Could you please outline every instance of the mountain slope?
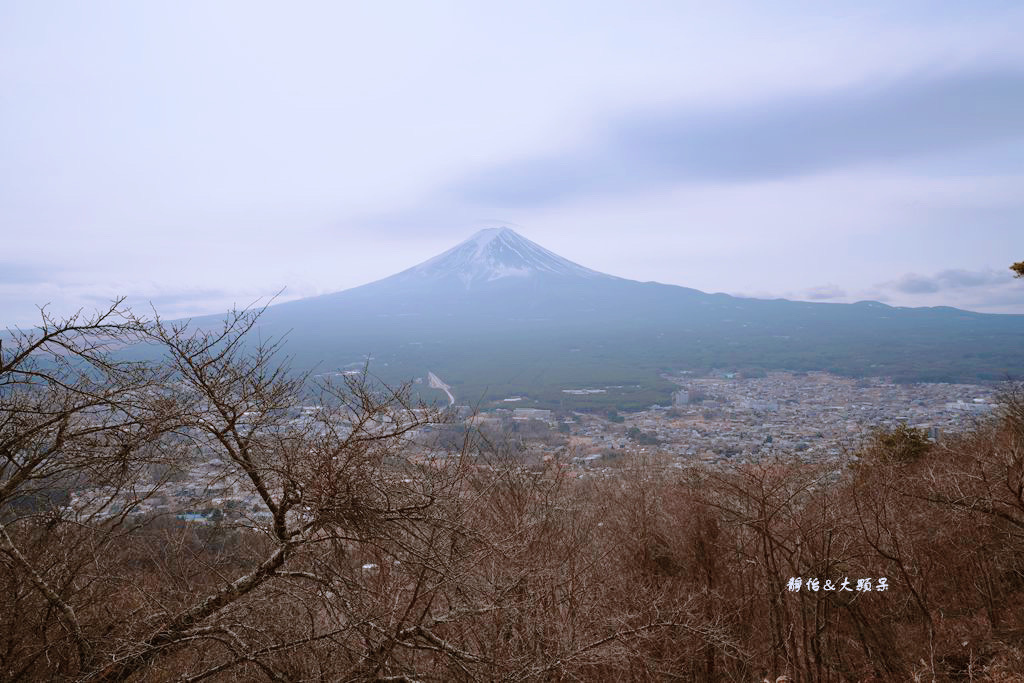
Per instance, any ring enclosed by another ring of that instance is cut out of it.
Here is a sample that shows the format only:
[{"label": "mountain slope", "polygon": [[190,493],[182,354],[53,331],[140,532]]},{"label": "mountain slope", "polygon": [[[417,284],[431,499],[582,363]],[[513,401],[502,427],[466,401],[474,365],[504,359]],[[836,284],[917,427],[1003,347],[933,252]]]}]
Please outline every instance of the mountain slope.
[{"label": "mountain slope", "polygon": [[484,230],[435,258],[383,280],[333,294],[276,305],[267,310],[260,324],[264,335],[288,334],[288,350],[298,364],[330,371],[357,365],[372,354],[371,370],[388,381],[401,381],[435,371],[449,383],[459,402],[491,401],[522,393],[544,404],[565,404],[563,389],[605,384],[639,386],[633,399],[624,399],[623,408],[665,399],[671,386],[658,376],[665,371],[708,367],[825,370],[851,375],[890,375],[900,380],[953,381],[997,380],[1024,374],[1024,316],[979,314],[948,308],[896,308],[875,302],[836,304],[748,299],[655,283],[643,283],[603,274],[567,260],[505,228]]}]

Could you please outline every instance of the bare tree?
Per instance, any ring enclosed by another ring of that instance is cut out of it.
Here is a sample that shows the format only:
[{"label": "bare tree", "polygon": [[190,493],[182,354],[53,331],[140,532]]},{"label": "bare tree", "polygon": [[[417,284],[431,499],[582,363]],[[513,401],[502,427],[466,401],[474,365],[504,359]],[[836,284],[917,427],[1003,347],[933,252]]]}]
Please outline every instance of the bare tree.
[{"label": "bare tree", "polygon": [[[359,627],[352,612],[331,615],[332,598],[355,593],[369,581],[359,556],[374,547],[404,546],[410,549],[443,527],[438,501],[451,493],[459,463],[442,463],[397,447],[419,426],[445,419],[437,410],[411,402],[407,390],[375,386],[363,375],[338,386],[323,383],[312,394],[308,376],[291,372],[274,343],[246,344],[260,312],[233,312],[216,331],[137,318],[117,303],[97,316],[55,321],[46,316],[38,332],[14,332],[14,351],[5,350],[0,378],[0,550],[11,573],[10,613],[32,627],[3,656],[24,677],[48,670],[87,680],[120,680],[166,667],[197,679],[242,666],[275,679],[291,678],[283,669],[287,652]],[[216,504],[225,498],[244,502],[212,528],[183,524],[174,512]],[[266,620],[308,585],[323,599],[288,610],[289,627],[273,626]],[[144,346],[150,362],[115,357]],[[148,502],[167,495],[175,499],[163,515]],[[303,414],[303,402],[316,406]]]}]

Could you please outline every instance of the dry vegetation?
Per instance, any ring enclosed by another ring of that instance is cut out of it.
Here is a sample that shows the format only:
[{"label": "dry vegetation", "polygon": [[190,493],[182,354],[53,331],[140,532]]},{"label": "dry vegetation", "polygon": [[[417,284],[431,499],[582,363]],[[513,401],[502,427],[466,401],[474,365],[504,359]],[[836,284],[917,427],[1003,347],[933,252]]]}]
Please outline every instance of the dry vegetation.
[{"label": "dry vegetation", "polygon": [[[720,472],[667,468],[656,459],[632,458],[614,478],[577,480],[556,462],[536,470],[468,442],[460,458],[411,458],[401,443],[405,431],[442,417],[409,403],[406,392],[377,389],[363,379],[317,389],[326,410],[298,428],[285,410],[308,401],[309,379],[277,370],[273,346],[242,347],[255,315],[234,314],[219,331],[200,333],[137,318],[116,306],[92,318],[46,322],[42,330],[7,340],[0,362],[0,680],[548,681],[572,680],[817,681],[926,680],[1017,680],[1024,669],[1024,397],[1009,390],[1001,417],[934,446],[909,429],[871,437],[856,464],[842,474],[782,459]],[[222,482],[243,485],[262,501],[263,521],[238,517],[210,526],[187,525],[171,516],[135,515],[136,506],[159,492],[140,481],[172,481],[186,462],[212,454],[223,460]],[[888,577],[887,592],[787,591],[787,580],[795,576],[829,580]],[[107,349],[140,342],[156,344],[166,356],[162,363],[114,362]],[[99,493],[91,500],[69,499],[66,492],[84,488]]]}]

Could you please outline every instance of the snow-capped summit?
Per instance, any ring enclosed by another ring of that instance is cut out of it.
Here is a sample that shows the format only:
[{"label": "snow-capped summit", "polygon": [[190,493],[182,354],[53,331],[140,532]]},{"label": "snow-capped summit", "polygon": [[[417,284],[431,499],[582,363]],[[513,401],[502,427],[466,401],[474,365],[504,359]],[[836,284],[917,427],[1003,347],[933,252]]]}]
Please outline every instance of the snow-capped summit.
[{"label": "snow-capped summit", "polygon": [[507,278],[529,278],[541,275],[574,278],[603,278],[610,277],[563,258],[527,239],[507,227],[482,229],[468,239],[445,252],[396,276],[403,280],[458,280],[468,288],[479,284]]}]

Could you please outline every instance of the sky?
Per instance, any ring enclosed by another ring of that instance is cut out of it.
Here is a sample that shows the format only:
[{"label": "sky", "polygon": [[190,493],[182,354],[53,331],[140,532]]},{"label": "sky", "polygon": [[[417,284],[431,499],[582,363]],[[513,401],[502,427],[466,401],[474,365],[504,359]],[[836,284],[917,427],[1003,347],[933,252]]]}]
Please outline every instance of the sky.
[{"label": "sky", "polygon": [[482,228],[504,225],[566,258],[610,274],[745,296],[836,302],[875,300],[898,306],[950,306],[992,313],[1024,313],[1024,285],[1007,268],[1024,253],[1024,3],[971,0],[711,2],[664,1],[376,2],[0,2],[0,327],[35,324],[41,305],[56,315],[95,308],[118,296],[170,318],[211,313],[278,295],[278,301],[342,290],[388,276],[438,254]]}]

